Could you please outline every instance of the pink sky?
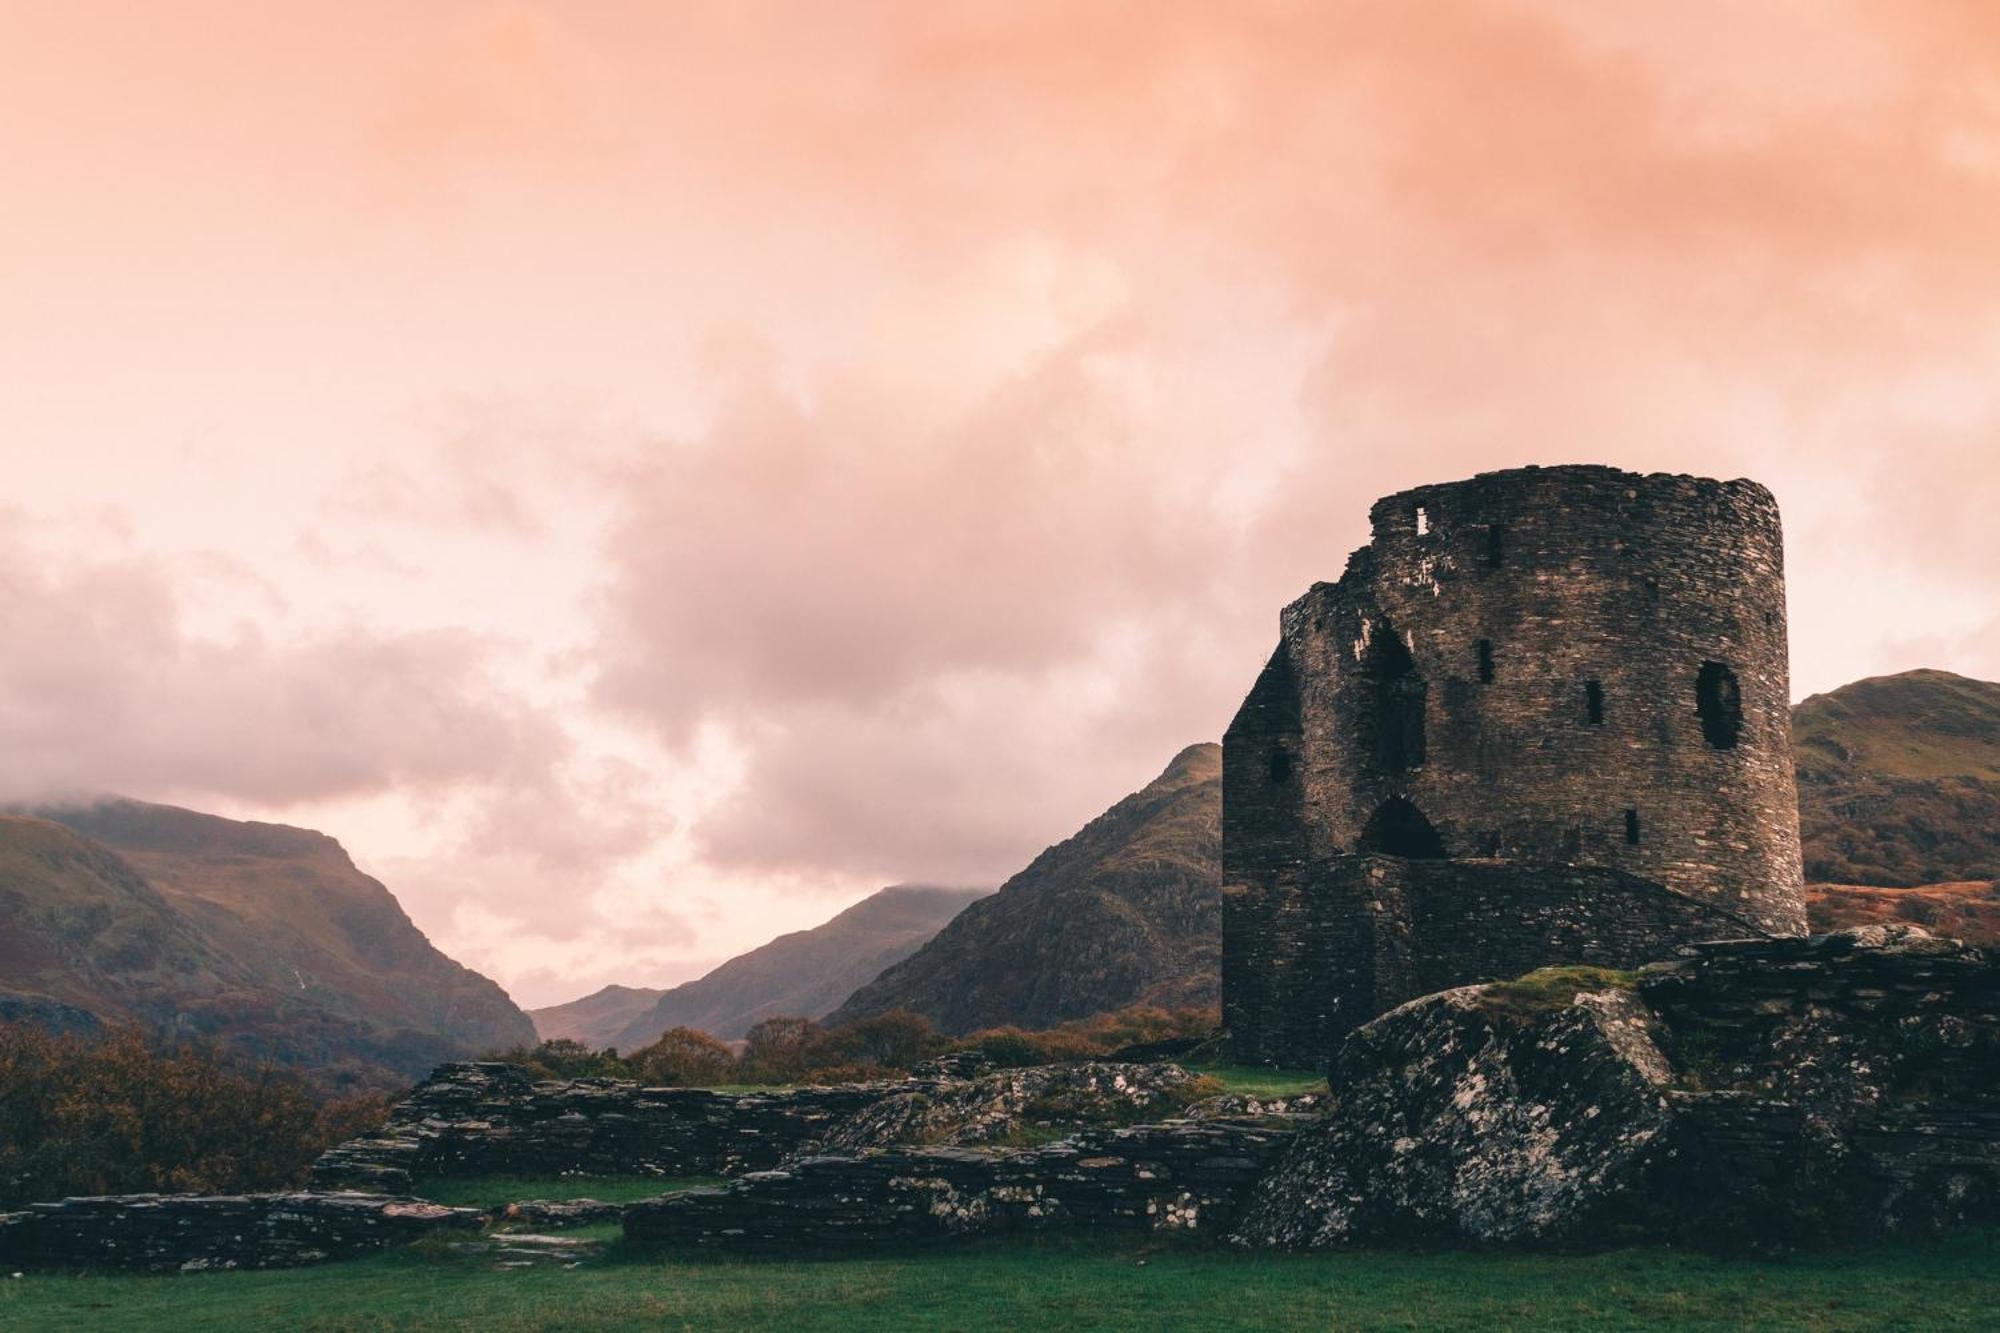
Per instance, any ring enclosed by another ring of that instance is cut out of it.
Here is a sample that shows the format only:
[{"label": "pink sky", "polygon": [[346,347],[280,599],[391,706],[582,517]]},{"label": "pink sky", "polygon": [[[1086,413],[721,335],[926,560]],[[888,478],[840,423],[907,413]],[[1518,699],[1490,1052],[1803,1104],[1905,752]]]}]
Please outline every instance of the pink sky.
[{"label": "pink sky", "polygon": [[2000,678],[2000,7],[1969,3],[1711,2],[945,4],[30,3],[0,2],[0,754],[0,799],[99,789],[327,829],[390,885],[437,944],[539,1005],[608,983],[665,984],[897,880],[993,884],[1224,723],[1274,640],[1277,607],[1341,566],[1379,493],[1507,465],[1582,461],[1763,480],[1785,506],[1797,692],[1922,665]]}]

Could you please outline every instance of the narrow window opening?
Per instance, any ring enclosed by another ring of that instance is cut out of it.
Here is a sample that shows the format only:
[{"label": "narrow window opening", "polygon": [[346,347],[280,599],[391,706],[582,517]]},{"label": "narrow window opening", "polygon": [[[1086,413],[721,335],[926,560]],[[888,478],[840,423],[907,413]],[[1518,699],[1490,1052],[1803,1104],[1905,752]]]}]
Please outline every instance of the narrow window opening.
[{"label": "narrow window opening", "polygon": [[1629,808],[1624,811],[1625,841],[1628,845],[1638,845],[1640,841],[1640,819],[1636,809]]},{"label": "narrow window opening", "polygon": [[1482,639],[1477,642],[1477,661],[1478,679],[1483,685],[1494,682],[1495,672],[1491,640]]},{"label": "narrow window opening", "polygon": [[1288,783],[1292,777],[1294,763],[1291,753],[1279,749],[1271,755],[1269,766],[1270,779],[1274,785],[1282,785]]},{"label": "narrow window opening", "polygon": [[1420,505],[1415,508],[1415,527],[1417,535],[1422,536],[1429,532],[1430,524],[1428,511],[1426,507]]},{"label": "narrow window opening", "polygon": [[1741,694],[1736,675],[1721,662],[1708,661],[1701,664],[1696,683],[1696,703],[1704,737],[1711,748],[1730,749],[1737,745],[1743,725]]},{"label": "narrow window opening", "polygon": [[1488,568],[1498,568],[1502,563],[1506,532],[1504,524],[1494,523],[1487,526],[1485,559]]},{"label": "narrow window opening", "polygon": [[1596,680],[1587,680],[1585,684],[1587,719],[1590,724],[1601,725],[1604,721],[1604,697],[1601,683]]},{"label": "narrow window opening", "polygon": [[1363,753],[1372,753],[1383,770],[1398,772],[1418,767],[1425,761],[1426,682],[1416,671],[1414,660],[1399,634],[1385,623],[1371,639],[1365,665],[1372,698],[1360,715]]}]

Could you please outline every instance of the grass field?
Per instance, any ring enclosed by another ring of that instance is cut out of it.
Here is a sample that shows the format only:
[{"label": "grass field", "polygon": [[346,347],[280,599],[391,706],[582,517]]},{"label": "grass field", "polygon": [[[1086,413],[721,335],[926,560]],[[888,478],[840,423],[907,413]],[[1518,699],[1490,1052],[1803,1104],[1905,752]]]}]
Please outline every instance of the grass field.
[{"label": "grass field", "polygon": [[1236,1253],[1147,1243],[992,1241],[957,1250],[865,1259],[769,1261],[647,1254],[611,1241],[602,1256],[573,1269],[550,1265],[500,1271],[490,1257],[437,1247],[311,1269],[173,1277],[37,1276],[0,1281],[0,1329],[254,1330],[459,1329],[480,1331],[696,1328],[815,1330],[1106,1329],[1628,1329],[1991,1329],[2000,1310],[1999,1236],[1973,1234],[1941,1243],[1775,1261],[1727,1261],[1663,1250],[1634,1250],[1594,1256],[1352,1253],[1292,1256]]}]

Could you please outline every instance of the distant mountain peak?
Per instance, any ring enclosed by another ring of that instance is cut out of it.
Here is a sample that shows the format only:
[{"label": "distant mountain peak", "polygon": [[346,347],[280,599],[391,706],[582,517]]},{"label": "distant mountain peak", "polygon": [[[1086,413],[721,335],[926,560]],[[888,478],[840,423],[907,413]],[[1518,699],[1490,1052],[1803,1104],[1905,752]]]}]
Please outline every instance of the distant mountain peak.
[{"label": "distant mountain peak", "polygon": [[877,891],[815,927],[786,933],[717,967],[700,978],[664,991],[609,987],[567,1004],[531,1011],[543,1038],[569,1037],[595,1047],[612,1046],[629,1051],[649,1044],[670,1027],[691,1026],[727,1039],[742,1037],[755,1022],[777,1015],[820,1018],[865,981],[918,948],[964,908],[991,893],[988,889],[899,884]]}]

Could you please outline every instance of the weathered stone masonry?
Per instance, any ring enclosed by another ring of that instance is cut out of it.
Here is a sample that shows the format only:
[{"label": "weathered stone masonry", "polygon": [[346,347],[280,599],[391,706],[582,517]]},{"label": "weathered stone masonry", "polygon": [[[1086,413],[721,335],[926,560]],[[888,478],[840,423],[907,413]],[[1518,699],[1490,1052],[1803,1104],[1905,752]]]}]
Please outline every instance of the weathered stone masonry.
[{"label": "weathered stone masonry", "polygon": [[906,1080],[742,1093],[685,1088],[652,1088],[611,1078],[539,1082],[519,1066],[487,1061],[445,1064],[396,1108],[379,1133],[338,1145],[314,1164],[313,1187],[420,1194],[423,1180],[440,1177],[494,1175],[726,1175],[775,1166],[860,1110],[921,1083]]},{"label": "weathered stone masonry", "polygon": [[322,1194],[297,1192],[238,1195],[131,1195],[72,1198],[0,1214],[0,1263],[53,1268],[114,1267],[151,1271],[284,1267],[355,1256],[444,1231],[477,1229],[482,1219],[476,1210],[450,1208],[421,1200],[355,1193]]},{"label": "weathered stone masonry", "polygon": [[[1438,988],[1566,960],[1627,966],[1697,938],[1804,931],[1795,792],[1790,759],[1781,532],[1773,498],[1755,483],[1563,466],[1522,469],[1403,492],[1372,507],[1373,541],[1354,554],[1338,584],[1319,584],[1282,613],[1280,644],[1224,737],[1224,1021],[1242,1058],[1322,1063],[1334,1038],[1395,1003]],[[1405,858],[1428,909],[1413,915],[1370,857]],[[1510,893],[1532,899],[1552,932],[1538,941]],[[1580,868],[1616,874],[1538,882],[1523,869]]]},{"label": "weathered stone masonry", "polygon": [[904,1147],[800,1158],[781,1169],[751,1173],[725,1187],[690,1190],[634,1205],[625,1214],[626,1235],[643,1241],[728,1248],[802,1250],[946,1241],[999,1231],[1069,1228],[1219,1234],[1234,1223],[1256,1181],[1292,1138],[1297,1129],[1276,1116],[1260,1122],[1176,1121],[1118,1129],[1086,1130],[1043,1148],[1015,1150]]}]

